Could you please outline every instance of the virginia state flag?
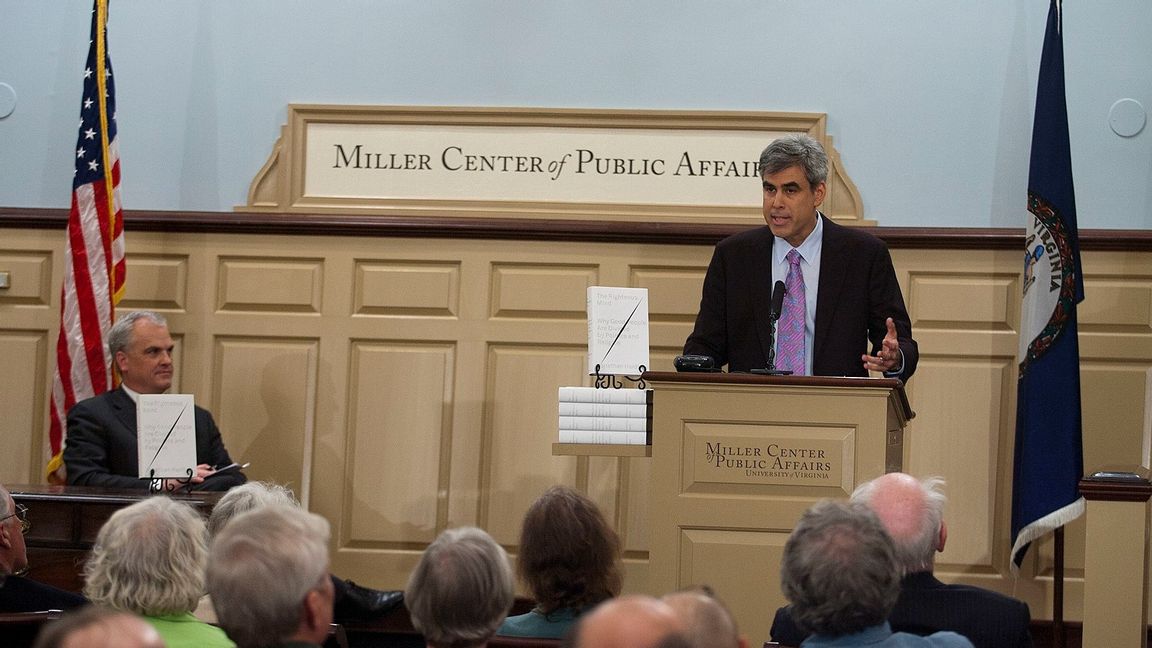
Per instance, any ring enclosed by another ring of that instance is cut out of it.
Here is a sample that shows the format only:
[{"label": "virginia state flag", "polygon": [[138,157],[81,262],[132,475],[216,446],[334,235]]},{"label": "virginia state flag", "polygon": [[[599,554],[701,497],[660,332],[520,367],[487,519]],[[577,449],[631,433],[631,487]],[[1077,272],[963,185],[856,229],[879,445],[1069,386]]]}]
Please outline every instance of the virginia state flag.
[{"label": "virginia state flag", "polygon": [[1030,161],[1020,343],[1012,513],[1013,569],[1019,568],[1030,542],[1082,515],[1085,504],[1077,488],[1083,473],[1079,363],[1076,305],[1084,299],[1078,239],[1065,94],[1060,0],[1051,1],[1040,67]]}]

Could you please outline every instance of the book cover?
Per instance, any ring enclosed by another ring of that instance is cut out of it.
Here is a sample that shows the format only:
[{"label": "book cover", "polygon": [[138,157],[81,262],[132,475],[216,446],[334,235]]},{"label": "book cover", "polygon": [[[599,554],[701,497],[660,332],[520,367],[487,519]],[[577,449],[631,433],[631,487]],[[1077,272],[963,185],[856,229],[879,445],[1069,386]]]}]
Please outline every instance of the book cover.
[{"label": "book cover", "polygon": [[190,394],[165,394],[149,395],[141,394],[137,401],[138,476],[142,478],[187,478],[190,470],[194,476],[197,463],[195,429],[194,397]]},{"label": "book cover", "polygon": [[591,286],[587,290],[588,344],[588,374],[603,374],[638,375],[650,365],[649,354],[649,333],[648,292],[646,288],[632,288]]}]

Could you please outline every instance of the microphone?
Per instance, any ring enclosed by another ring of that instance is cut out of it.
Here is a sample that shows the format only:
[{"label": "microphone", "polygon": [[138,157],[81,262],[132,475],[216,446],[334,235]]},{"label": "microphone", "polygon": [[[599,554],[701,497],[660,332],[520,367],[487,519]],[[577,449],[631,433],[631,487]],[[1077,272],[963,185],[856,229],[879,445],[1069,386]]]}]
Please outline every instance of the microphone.
[{"label": "microphone", "polygon": [[779,280],[775,282],[771,298],[769,314],[770,333],[768,349],[768,364],[766,368],[754,368],[749,371],[754,374],[779,376],[793,374],[791,370],[778,370],[775,365],[775,347],[777,328],[777,323],[781,315],[783,301],[786,291],[785,283]]},{"label": "microphone", "polygon": [[782,309],[782,304],[786,291],[784,281],[777,280],[775,283],[772,295],[769,314],[770,318],[773,322],[777,321],[780,317]]}]

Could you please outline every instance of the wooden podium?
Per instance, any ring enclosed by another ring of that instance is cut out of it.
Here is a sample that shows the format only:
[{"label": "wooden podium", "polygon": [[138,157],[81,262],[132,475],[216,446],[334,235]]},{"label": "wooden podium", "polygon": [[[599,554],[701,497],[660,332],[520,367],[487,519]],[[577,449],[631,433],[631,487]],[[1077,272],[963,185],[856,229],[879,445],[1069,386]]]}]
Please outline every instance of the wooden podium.
[{"label": "wooden podium", "polygon": [[895,379],[758,376],[747,374],[649,372],[643,375],[653,390],[652,469],[650,487],[650,591],[658,595],[696,584],[709,584],[732,609],[741,628],[755,646],[767,639],[775,610],[786,602],[779,589],[779,566],[784,544],[801,513],[820,498],[846,498],[859,483],[903,467],[903,428],[913,415],[901,382]]}]

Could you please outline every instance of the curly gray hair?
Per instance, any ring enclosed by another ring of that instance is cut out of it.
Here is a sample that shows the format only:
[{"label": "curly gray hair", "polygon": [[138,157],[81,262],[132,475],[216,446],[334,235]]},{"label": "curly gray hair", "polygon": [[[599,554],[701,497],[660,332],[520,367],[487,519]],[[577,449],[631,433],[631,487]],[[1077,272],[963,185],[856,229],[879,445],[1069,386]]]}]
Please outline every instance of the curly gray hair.
[{"label": "curly gray hair", "polygon": [[162,496],[155,496],[135,503],[114,513],[101,528],[84,570],[86,581],[84,593],[93,603],[148,616],[177,614],[194,610],[204,592],[207,545],[206,527],[201,517],[190,505]]}]

